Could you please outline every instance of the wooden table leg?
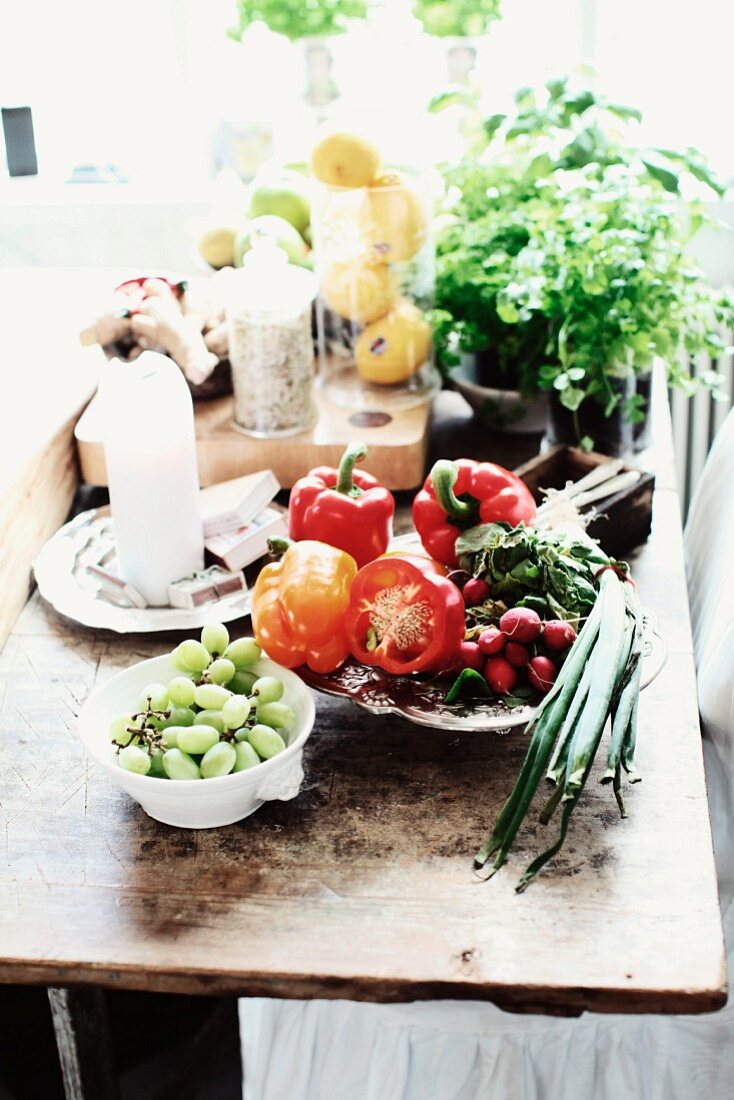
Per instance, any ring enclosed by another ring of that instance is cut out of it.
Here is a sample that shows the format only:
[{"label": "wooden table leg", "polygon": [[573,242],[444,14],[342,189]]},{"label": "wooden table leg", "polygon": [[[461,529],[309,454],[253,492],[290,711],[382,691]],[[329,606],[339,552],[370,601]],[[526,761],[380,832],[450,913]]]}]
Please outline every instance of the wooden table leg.
[{"label": "wooden table leg", "polygon": [[48,994],[67,1100],[119,1100],[120,1095],[114,1061],[107,1000],[104,990],[56,988],[48,987]]}]

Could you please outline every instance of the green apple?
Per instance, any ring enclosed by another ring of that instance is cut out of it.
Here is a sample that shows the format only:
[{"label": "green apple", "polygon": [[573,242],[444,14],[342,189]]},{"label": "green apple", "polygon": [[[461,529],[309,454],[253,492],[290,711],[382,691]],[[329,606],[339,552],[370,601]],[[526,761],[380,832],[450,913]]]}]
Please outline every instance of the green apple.
[{"label": "green apple", "polygon": [[255,237],[262,236],[270,237],[277,246],[284,250],[290,263],[310,267],[309,250],[299,232],[284,218],[274,215],[264,215],[252,219],[239,233],[234,243],[234,267],[242,267],[244,257],[251,248]]},{"label": "green apple", "polygon": [[310,205],[304,177],[297,173],[283,170],[276,175],[268,173],[254,179],[250,198],[249,217],[254,218],[266,215],[275,215],[286,220],[301,234],[310,223]]}]

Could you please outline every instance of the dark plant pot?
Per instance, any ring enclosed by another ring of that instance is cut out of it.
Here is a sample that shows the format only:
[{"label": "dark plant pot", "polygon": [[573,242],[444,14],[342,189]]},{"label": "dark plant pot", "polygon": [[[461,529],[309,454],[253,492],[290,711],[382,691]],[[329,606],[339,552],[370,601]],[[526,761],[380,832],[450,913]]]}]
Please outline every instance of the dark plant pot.
[{"label": "dark plant pot", "polygon": [[625,416],[620,403],[609,416],[604,416],[604,406],[591,397],[585,399],[575,413],[562,406],[556,391],[551,392],[548,409],[548,421],[542,445],[544,451],[558,445],[578,446],[581,438],[588,437],[593,441],[593,450],[610,456],[619,456],[643,450],[649,443],[650,422],[649,411],[650,375],[642,377],[613,381],[612,385],[623,399],[637,393],[646,398],[645,421],[632,424]]},{"label": "dark plant pot", "polygon": [[544,393],[532,398],[525,397],[518,390],[498,387],[491,379],[497,377],[481,369],[480,355],[463,355],[461,362],[451,375],[451,385],[462,394],[481,423],[494,430],[512,433],[541,433],[545,428],[547,417],[547,397]]}]

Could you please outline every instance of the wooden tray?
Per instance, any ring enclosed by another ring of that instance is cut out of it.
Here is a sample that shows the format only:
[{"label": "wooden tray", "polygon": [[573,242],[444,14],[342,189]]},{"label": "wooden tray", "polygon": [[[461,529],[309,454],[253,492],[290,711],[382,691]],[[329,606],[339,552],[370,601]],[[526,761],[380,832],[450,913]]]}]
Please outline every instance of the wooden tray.
[{"label": "wooden tray", "polygon": [[[271,468],[283,488],[288,488],[311,468],[323,464],[336,466],[347,443],[354,439],[364,439],[370,452],[364,467],[391,490],[415,489],[424,478],[431,407],[427,405],[396,413],[357,412],[332,405],[317,392],[318,421],[312,429],[294,436],[276,439],[254,439],[232,427],[233,400],[231,396],[195,404],[197,451],[200,485],[204,487],[260,469]],[[82,476],[88,484],[107,485],[99,410],[96,398],[89,404],[76,425],[75,434]]]},{"label": "wooden tray", "polygon": [[[655,479],[652,473],[640,470],[640,478],[632,487],[595,502],[592,506],[598,514],[587,529],[590,536],[598,540],[603,550],[612,557],[620,557],[649,538],[652,521],[652,501]],[[570,446],[558,446],[530,460],[517,468],[515,472],[525,481],[539,504],[543,499],[542,489],[561,488],[569,481],[576,481],[602,463],[609,461],[608,456],[596,453],[587,453]],[[625,465],[622,472],[638,468]]]}]

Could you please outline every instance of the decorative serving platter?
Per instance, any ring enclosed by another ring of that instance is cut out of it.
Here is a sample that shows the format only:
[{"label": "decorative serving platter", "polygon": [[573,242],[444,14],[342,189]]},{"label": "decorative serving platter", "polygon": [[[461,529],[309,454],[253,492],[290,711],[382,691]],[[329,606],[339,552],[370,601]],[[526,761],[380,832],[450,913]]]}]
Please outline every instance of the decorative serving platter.
[{"label": "decorative serving platter", "polygon": [[[419,725],[468,732],[484,732],[507,733],[514,728],[526,726],[535,707],[528,705],[509,707],[498,698],[466,698],[447,705],[445,698],[451,681],[444,679],[424,679],[414,676],[395,676],[376,668],[368,667],[351,659],[330,675],[316,673],[304,666],[297,670],[302,679],[314,689],[329,695],[347,698],[373,714],[395,714]],[[668,654],[667,645],[659,634],[651,615],[645,611],[646,636],[641,687],[647,687],[665,666]],[[420,551],[420,541],[415,531],[392,539],[390,550]]]},{"label": "decorative serving platter", "polygon": [[522,706],[511,709],[497,699],[473,698],[446,704],[445,697],[451,682],[444,679],[421,680],[415,677],[391,675],[379,669],[366,666],[350,659],[332,674],[318,674],[304,666],[297,670],[302,679],[314,689],[329,695],[346,697],[373,714],[395,714],[419,725],[468,732],[473,731],[507,733],[512,728],[526,725],[534,708],[530,706]]},{"label": "decorative serving platter", "polygon": [[[451,681],[444,679],[421,679],[417,677],[391,675],[377,668],[368,667],[351,659],[329,675],[316,673],[304,666],[297,670],[302,679],[313,688],[326,694],[348,698],[372,714],[394,714],[424,726],[468,732],[484,732],[507,733],[513,728],[526,726],[535,707],[528,705],[509,707],[499,699],[467,698],[447,705],[445,698]],[[641,688],[647,687],[664,667],[668,655],[667,646],[646,614],[648,631],[643,662]]]},{"label": "decorative serving platter", "polygon": [[34,571],[40,594],[59,613],[87,627],[111,630],[120,634],[196,629],[213,619],[226,623],[250,614],[251,593],[244,590],[192,609],[130,606],[122,600],[116,602],[86,570],[88,565],[98,565],[102,560],[108,568],[114,569],[115,554],[113,522],[107,507],[84,512],[58,530],[41,550],[34,564]]}]

